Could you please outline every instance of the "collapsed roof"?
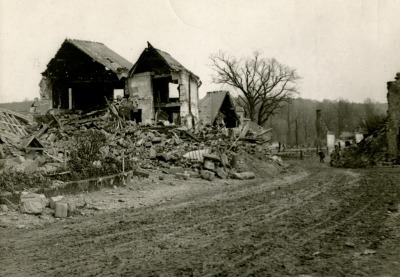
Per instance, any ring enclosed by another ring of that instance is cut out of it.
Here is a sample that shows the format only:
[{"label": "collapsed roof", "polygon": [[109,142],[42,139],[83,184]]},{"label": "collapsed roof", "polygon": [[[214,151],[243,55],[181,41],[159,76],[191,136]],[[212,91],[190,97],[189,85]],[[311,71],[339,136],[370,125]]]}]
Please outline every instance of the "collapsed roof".
[{"label": "collapsed roof", "polygon": [[204,98],[199,101],[199,113],[200,119],[206,124],[214,125],[216,119],[219,113],[222,113],[224,116],[224,120],[228,128],[237,127],[239,124],[240,119],[235,110],[235,106],[233,101],[228,91],[210,91],[212,92],[207,92],[207,94]]},{"label": "collapsed roof", "polygon": [[133,64],[112,50],[102,43],[98,42],[70,39],[67,38],[63,43],[55,56],[49,63],[46,70],[41,75],[47,76],[50,74],[49,69],[50,64],[56,61],[61,61],[57,58],[63,48],[67,45],[71,45],[75,47],[90,57],[96,62],[102,65],[116,74],[117,74],[118,78],[127,77],[130,69],[132,68]]},{"label": "collapsed roof", "polygon": [[[169,54],[154,47],[148,42],[148,47],[144,49],[139,58],[135,64],[130,71],[129,75],[131,76],[138,73],[149,72],[155,71],[153,69],[160,68],[166,71],[176,71],[174,72],[184,71],[189,72],[195,79],[199,80],[199,77],[194,74],[175,59]],[[165,72],[156,72],[157,74],[162,73],[167,73]]]}]

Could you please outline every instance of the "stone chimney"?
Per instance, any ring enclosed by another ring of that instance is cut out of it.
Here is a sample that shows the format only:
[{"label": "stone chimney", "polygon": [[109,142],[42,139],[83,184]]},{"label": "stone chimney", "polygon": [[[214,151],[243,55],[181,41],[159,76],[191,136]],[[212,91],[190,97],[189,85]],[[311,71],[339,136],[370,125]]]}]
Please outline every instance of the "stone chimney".
[{"label": "stone chimney", "polygon": [[399,157],[400,149],[400,73],[397,73],[394,81],[387,82],[387,87],[388,91],[387,95],[388,107],[387,134],[388,147],[388,151],[391,157],[395,158]]}]

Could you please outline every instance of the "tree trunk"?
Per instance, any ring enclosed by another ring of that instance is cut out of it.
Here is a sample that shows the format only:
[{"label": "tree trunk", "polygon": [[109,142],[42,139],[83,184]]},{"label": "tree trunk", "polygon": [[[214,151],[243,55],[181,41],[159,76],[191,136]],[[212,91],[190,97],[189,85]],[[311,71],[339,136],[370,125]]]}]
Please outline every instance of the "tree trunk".
[{"label": "tree trunk", "polygon": [[290,109],[291,108],[287,107],[287,144],[290,144],[291,142],[291,129],[290,114]]},{"label": "tree trunk", "polygon": [[296,117],[295,122],[295,133],[296,145],[297,149],[299,147],[298,134],[298,120]]}]

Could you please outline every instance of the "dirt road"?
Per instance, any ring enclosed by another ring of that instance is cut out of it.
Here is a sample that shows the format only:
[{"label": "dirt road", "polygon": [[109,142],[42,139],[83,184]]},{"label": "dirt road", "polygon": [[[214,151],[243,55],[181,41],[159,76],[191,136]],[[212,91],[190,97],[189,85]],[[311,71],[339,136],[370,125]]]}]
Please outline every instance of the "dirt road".
[{"label": "dirt road", "polygon": [[310,162],[301,164],[304,170],[294,170],[272,180],[258,180],[250,182],[226,182],[219,185],[199,187],[182,197],[164,203],[100,213],[89,217],[78,217],[50,223],[30,229],[0,228],[0,276],[7,276],[383,276],[400,276],[400,217],[399,213],[400,187],[400,168],[386,168],[358,171],[331,168],[324,164]]}]

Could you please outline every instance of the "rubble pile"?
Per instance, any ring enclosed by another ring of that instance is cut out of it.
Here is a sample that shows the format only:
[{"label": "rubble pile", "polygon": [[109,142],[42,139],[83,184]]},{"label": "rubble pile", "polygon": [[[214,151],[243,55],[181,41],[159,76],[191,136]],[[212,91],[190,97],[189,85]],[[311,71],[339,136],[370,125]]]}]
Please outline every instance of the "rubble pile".
[{"label": "rubble pile", "polygon": [[388,160],[387,146],[386,127],[386,121],[384,121],[374,131],[369,134],[361,141],[356,145],[352,147],[340,151],[337,149],[332,153],[331,158],[331,165],[338,167],[353,168],[360,168],[371,167],[371,166],[388,164],[392,162]]},{"label": "rubble pile", "polygon": [[[6,152],[0,163],[0,169],[4,172],[21,172],[27,174],[38,174],[56,180],[67,181],[73,179],[92,177],[91,174],[112,174],[133,169],[151,169],[160,170],[165,173],[174,174],[177,178],[186,179],[192,177],[199,177],[212,181],[215,177],[224,178],[250,179],[255,177],[254,171],[259,160],[270,161],[274,165],[268,169],[263,168],[259,173],[269,170],[276,173],[276,168],[283,165],[282,160],[274,158],[269,154],[269,150],[264,145],[266,141],[258,134],[249,130],[247,126],[240,128],[231,129],[207,126],[197,126],[192,130],[163,121],[150,125],[135,124],[136,122],[122,119],[114,105],[110,103],[107,109],[85,113],[49,113],[43,116],[36,116],[36,125],[24,125],[27,136],[20,141],[26,140],[30,142],[16,151],[10,151],[9,143],[5,145]],[[75,159],[89,148],[97,148],[96,158],[90,158],[90,164],[86,164],[79,160],[74,163],[89,167],[82,170],[86,175],[77,175],[75,168],[71,167]],[[104,143],[96,146],[93,141],[100,137],[104,137]],[[94,137],[84,137],[91,132]],[[111,172],[107,169],[112,166]]]}]

